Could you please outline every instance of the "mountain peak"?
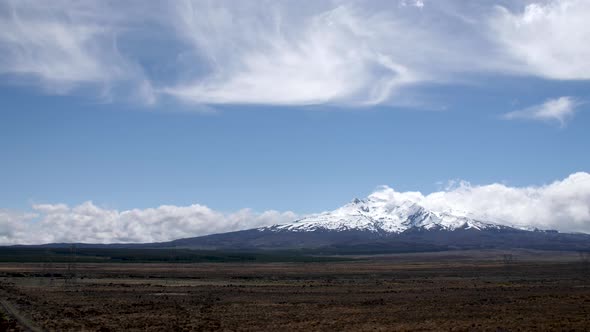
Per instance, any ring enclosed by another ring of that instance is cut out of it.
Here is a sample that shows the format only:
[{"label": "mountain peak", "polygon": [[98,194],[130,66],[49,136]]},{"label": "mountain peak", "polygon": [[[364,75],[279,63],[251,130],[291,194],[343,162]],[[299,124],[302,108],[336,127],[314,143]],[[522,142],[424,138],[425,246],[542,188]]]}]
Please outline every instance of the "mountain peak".
[{"label": "mountain peak", "polygon": [[364,203],[364,200],[362,200],[358,198],[354,198],[351,202],[353,204],[357,204]]},{"label": "mountain peak", "polygon": [[349,203],[335,210],[312,215],[306,217],[289,224],[278,225],[262,228],[278,231],[287,231],[306,232],[319,230],[328,231],[358,231],[378,233],[401,233],[411,229],[440,230],[471,229],[495,229],[505,227],[490,223],[482,222],[461,214],[455,214],[448,212],[435,212],[427,209],[415,202],[408,200],[395,203],[383,200],[363,199],[355,198]]}]

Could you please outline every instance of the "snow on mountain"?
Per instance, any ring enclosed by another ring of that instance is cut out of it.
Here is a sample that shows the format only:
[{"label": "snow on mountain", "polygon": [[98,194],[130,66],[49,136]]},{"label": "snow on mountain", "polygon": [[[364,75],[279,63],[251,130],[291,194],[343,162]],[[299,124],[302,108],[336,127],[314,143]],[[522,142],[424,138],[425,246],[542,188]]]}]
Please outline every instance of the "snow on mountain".
[{"label": "snow on mountain", "polygon": [[507,227],[498,224],[483,222],[469,217],[462,213],[454,213],[450,211],[437,212],[428,210],[412,201],[393,202],[370,196],[366,200],[357,199],[335,210],[309,216],[289,224],[275,225],[260,229],[279,232],[283,231],[306,232],[319,230],[338,231],[367,231],[375,233],[401,233],[410,229],[442,230],[473,229],[481,230],[486,229],[499,229]]}]

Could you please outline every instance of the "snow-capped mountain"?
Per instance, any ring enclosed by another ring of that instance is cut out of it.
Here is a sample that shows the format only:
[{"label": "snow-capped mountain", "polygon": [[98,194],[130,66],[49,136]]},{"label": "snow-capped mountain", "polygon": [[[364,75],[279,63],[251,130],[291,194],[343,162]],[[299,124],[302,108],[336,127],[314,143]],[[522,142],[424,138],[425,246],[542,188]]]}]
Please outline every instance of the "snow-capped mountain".
[{"label": "snow-capped mountain", "polygon": [[[116,244],[104,246],[120,248],[186,248],[208,250],[302,250],[307,253],[330,254],[367,254],[439,251],[452,250],[526,248],[540,250],[590,251],[590,234],[571,234],[526,227],[514,227],[500,220],[491,220],[484,215],[448,209],[433,211],[413,201],[398,197],[380,197],[372,195],[363,200],[357,199],[335,210],[312,215],[291,223],[203,236],[179,239],[167,242],[140,244]],[[48,246],[68,246],[68,244],[49,244]]]},{"label": "snow-capped mountain", "polygon": [[177,240],[166,243],[158,243],[157,247],[245,250],[316,250],[321,253],[335,253],[339,254],[354,253],[372,254],[376,253],[434,251],[462,249],[517,248],[526,248],[552,250],[590,250],[590,234],[567,234],[550,231],[514,227],[497,220],[491,221],[471,213],[450,210],[432,211],[411,200],[393,199],[370,196],[363,200],[357,199],[335,210],[312,215],[291,223],[219,234]]},{"label": "snow-capped mountain", "polygon": [[437,212],[431,211],[411,201],[405,201],[394,204],[390,202],[376,199],[370,197],[364,200],[357,199],[335,210],[309,216],[288,224],[270,226],[261,229],[279,232],[283,231],[304,232],[309,232],[321,230],[326,231],[366,231],[376,233],[400,233],[412,229],[435,230],[446,230],[450,231],[460,229],[486,230],[508,228],[498,224],[480,221],[463,215],[458,215],[448,212]]}]

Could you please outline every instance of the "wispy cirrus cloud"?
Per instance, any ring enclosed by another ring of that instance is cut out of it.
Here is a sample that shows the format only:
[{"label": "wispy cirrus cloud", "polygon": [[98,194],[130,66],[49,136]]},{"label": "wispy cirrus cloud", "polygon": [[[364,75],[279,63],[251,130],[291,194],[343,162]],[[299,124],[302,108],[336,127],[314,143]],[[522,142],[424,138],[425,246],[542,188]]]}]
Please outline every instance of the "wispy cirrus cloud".
[{"label": "wispy cirrus cloud", "polygon": [[514,119],[524,119],[558,123],[560,127],[564,127],[568,121],[574,116],[579,107],[582,103],[574,98],[570,97],[561,97],[554,99],[550,99],[541,104],[529,107],[524,109],[511,112],[504,114],[502,118],[511,120]]},{"label": "wispy cirrus cloud", "polygon": [[[252,13],[258,20],[242,19],[238,10],[214,8],[227,16],[223,19],[213,18],[210,25],[203,27],[198,15],[203,14],[202,6],[191,6],[192,12],[183,9],[183,19],[182,34],[200,36],[195,41],[196,49],[210,57],[212,72],[204,77],[164,89],[165,93],[191,102],[216,104],[241,103],[299,105],[333,103],[379,103],[386,99],[394,86],[405,85],[420,81],[423,74],[406,64],[398,62],[386,48],[388,37],[402,42],[393,36],[396,31],[401,34],[401,30],[386,18],[372,13],[361,13],[355,8],[342,6],[308,16],[285,18],[286,9],[278,8],[269,15],[259,15]],[[209,30],[222,31],[233,47],[202,38]],[[416,37],[416,31],[405,31],[407,41]],[[384,31],[391,31],[389,37]]]},{"label": "wispy cirrus cloud", "polygon": [[511,60],[506,64],[518,72],[552,79],[567,80],[590,80],[590,64],[587,60],[590,56],[590,30],[587,23],[590,18],[590,2],[583,0],[551,0],[531,3],[525,6],[523,10],[512,11],[504,7],[496,7],[496,14],[491,16],[491,31],[495,42],[499,44],[499,49]]},{"label": "wispy cirrus cloud", "polygon": [[63,94],[70,93],[77,88],[90,86],[96,89],[101,97],[108,98],[113,88],[124,88],[137,94],[138,99],[149,104],[155,101],[149,79],[143,75],[142,68],[119,50],[118,43],[119,30],[123,28],[109,7],[100,2],[79,2],[59,0],[51,3],[30,0],[10,1],[0,4],[0,74],[11,74],[11,80],[39,85],[49,93]]},{"label": "wispy cirrus cloud", "polygon": [[474,74],[529,75],[547,79],[574,80],[590,79],[587,21],[590,17],[590,5],[584,0],[548,0],[499,6],[497,1],[489,0],[473,3],[452,0],[434,1],[361,2],[352,0],[301,2],[274,1],[252,2],[183,0],[179,1],[117,2],[60,0],[49,3],[33,0],[7,1],[0,5],[0,71],[3,81],[32,83],[51,93],[75,93],[79,87],[93,87],[100,95],[131,96],[150,105],[165,96],[192,104],[248,104],[293,105],[329,104],[357,106],[399,102],[405,97],[404,91],[432,83],[442,84],[470,80]]}]

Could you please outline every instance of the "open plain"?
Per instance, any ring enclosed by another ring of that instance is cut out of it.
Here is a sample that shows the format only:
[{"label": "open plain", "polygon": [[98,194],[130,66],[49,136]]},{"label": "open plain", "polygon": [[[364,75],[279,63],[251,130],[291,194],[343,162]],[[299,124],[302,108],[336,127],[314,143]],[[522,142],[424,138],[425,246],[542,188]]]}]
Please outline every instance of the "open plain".
[{"label": "open plain", "polygon": [[368,331],[438,330],[449,331],[528,331],[534,330],[575,331],[590,331],[590,272],[587,261],[576,253],[528,251],[506,252],[491,250],[369,256],[358,256],[349,261],[295,262],[155,263],[20,263],[8,262],[0,264],[0,296],[3,312],[1,330],[97,331],[207,331],[214,330],[237,331]]}]

